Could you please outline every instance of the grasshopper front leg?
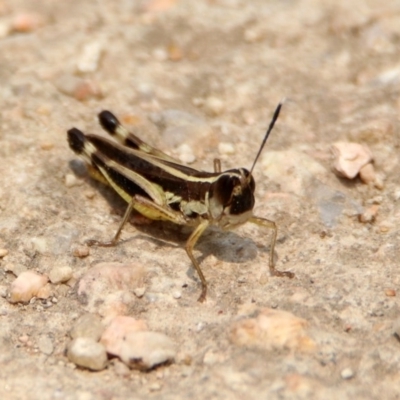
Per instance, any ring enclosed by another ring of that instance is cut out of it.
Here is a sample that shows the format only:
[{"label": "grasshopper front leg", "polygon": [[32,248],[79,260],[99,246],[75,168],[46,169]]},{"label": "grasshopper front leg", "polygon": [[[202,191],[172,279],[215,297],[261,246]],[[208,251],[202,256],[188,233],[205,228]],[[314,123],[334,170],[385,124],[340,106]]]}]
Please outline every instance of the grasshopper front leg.
[{"label": "grasshopper front leg", "polygon": [[280,271],[275,268],[274,261],[274,252],[277,236],[277,227],[275,222],[259,217],[254,216],[249,219],[249,222],[268,228],[273,230],[272,238],[271,239],[270,250],[269,269],[272,276],[287,277],[292,278],[296,275],[292,272],[288,271]]}]

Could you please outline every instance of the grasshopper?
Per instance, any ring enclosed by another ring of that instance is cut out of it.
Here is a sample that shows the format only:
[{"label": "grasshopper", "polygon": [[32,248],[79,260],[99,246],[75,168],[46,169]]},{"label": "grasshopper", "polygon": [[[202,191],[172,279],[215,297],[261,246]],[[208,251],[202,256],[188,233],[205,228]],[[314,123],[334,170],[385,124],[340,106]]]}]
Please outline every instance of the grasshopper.
[{"label": "grasshopper", "polygon": [[222,172],[219,158],[214,160],[214,172],[205,172],[186,166],[159,150],[147,144],[126,129],[110,111],[102,111],[98,116],[100,124],[110,135],[115,137],[118,143],[93,134],[85,134],[76,128],[68,129],[68,140],[70,148],[85,160],[93,177],[112,187],[128,204],[127,208],[117,231],[113,238],[109,241],[90,240],[85,243],[91,246],[115,246],[123,228],[133,209],[149,219],[168,221],[180,225],[187,225],[195,227],[185,245],[185,249],[196,270],[201,282],[201,293],[198,301],[202,302],[206,299],[207,283],[199,264],[193,254],[194,247],[205,230],[213,224],[227,231],[248,222],[272,229],[269,263],[270,274],[274,276],[285,276],[291,278],[295,275],[288,271],[278,271],[274,265],[274,251],[277,235],[277,227],[275,222],[253,215],[255,183],[252,172],[270,133],[279,115],[282,105],[282,101],[277,107],[250,171],[244,168],[232,169]]}]

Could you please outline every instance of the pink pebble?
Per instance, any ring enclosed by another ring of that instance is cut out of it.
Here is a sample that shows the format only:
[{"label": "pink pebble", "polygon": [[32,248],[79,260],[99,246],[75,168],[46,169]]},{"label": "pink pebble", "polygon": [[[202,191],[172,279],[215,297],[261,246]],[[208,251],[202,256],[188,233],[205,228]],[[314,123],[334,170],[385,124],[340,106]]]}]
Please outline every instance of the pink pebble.
[{"label": "pink pebble", "polygon": [[127,316],[118,316],[113,319],[109,325],[105,330],[102,335],[100,342],[106,347],[107,353],[114,355],[119,355],[121,351],[121,346],[126,337],[129,333],[148,330],[147,323],[143,320],[137,320],[131,317]]},{"label": "pink pebble", "polygon": [[48,281],[47,276],[40,275],[32,271],[25,271],[20,274],[14,281],[11,285],[8,295],[8,299],[10,303],[16,303],[21,302],[26,303],[30,301],[33,297],[39,297],[39,294]]}]

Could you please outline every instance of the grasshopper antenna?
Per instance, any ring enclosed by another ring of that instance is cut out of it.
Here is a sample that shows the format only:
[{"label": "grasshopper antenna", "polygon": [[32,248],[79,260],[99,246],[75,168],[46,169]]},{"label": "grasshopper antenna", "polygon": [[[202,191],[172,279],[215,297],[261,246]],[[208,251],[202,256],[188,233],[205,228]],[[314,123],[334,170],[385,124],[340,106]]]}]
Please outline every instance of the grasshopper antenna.
[{"label": "grasshopper antenna", "polygon": [[253,170],[258,159],[269,136],[269,135],[273,128],[275,123],[278,119],[281,108],[285,100],[285,98],[281,100],[276,109],[273,116],[267,131],[261,145],[250,170],[250,175],[248,176],[251,176]]}]

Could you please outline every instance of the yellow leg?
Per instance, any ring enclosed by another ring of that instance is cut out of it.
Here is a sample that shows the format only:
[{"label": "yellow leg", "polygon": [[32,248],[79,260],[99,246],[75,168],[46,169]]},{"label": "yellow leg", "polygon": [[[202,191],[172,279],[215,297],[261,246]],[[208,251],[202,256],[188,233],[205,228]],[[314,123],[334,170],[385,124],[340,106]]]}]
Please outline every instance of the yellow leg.
[{"label": "yellow leg", "polygon": [[267,219],[262,218],[254,216],[248,220],[253,223],[273,230],[272,239],[271,237],[270,253],[269,266],[270,272],[272,276],[276,276],[293,278],[296,275],[292,272],[288,271],[280,271],[275,269],[274,260],[274,252],[277,236],[277,228],[276,223]]},{"label": "yellow leg", "polygon": [[209,224],[208,220],[203,220],[194,230],[189,238],[186,243],[185,249],[195,268],[198,274],[201,281],[202,288],[200,296],[198,299],[199,302],[203,302],[206,298],[207,290],[207,283],[202,271],[198,262],[195,258],[192,251],[194,247],[198,240]]}]

